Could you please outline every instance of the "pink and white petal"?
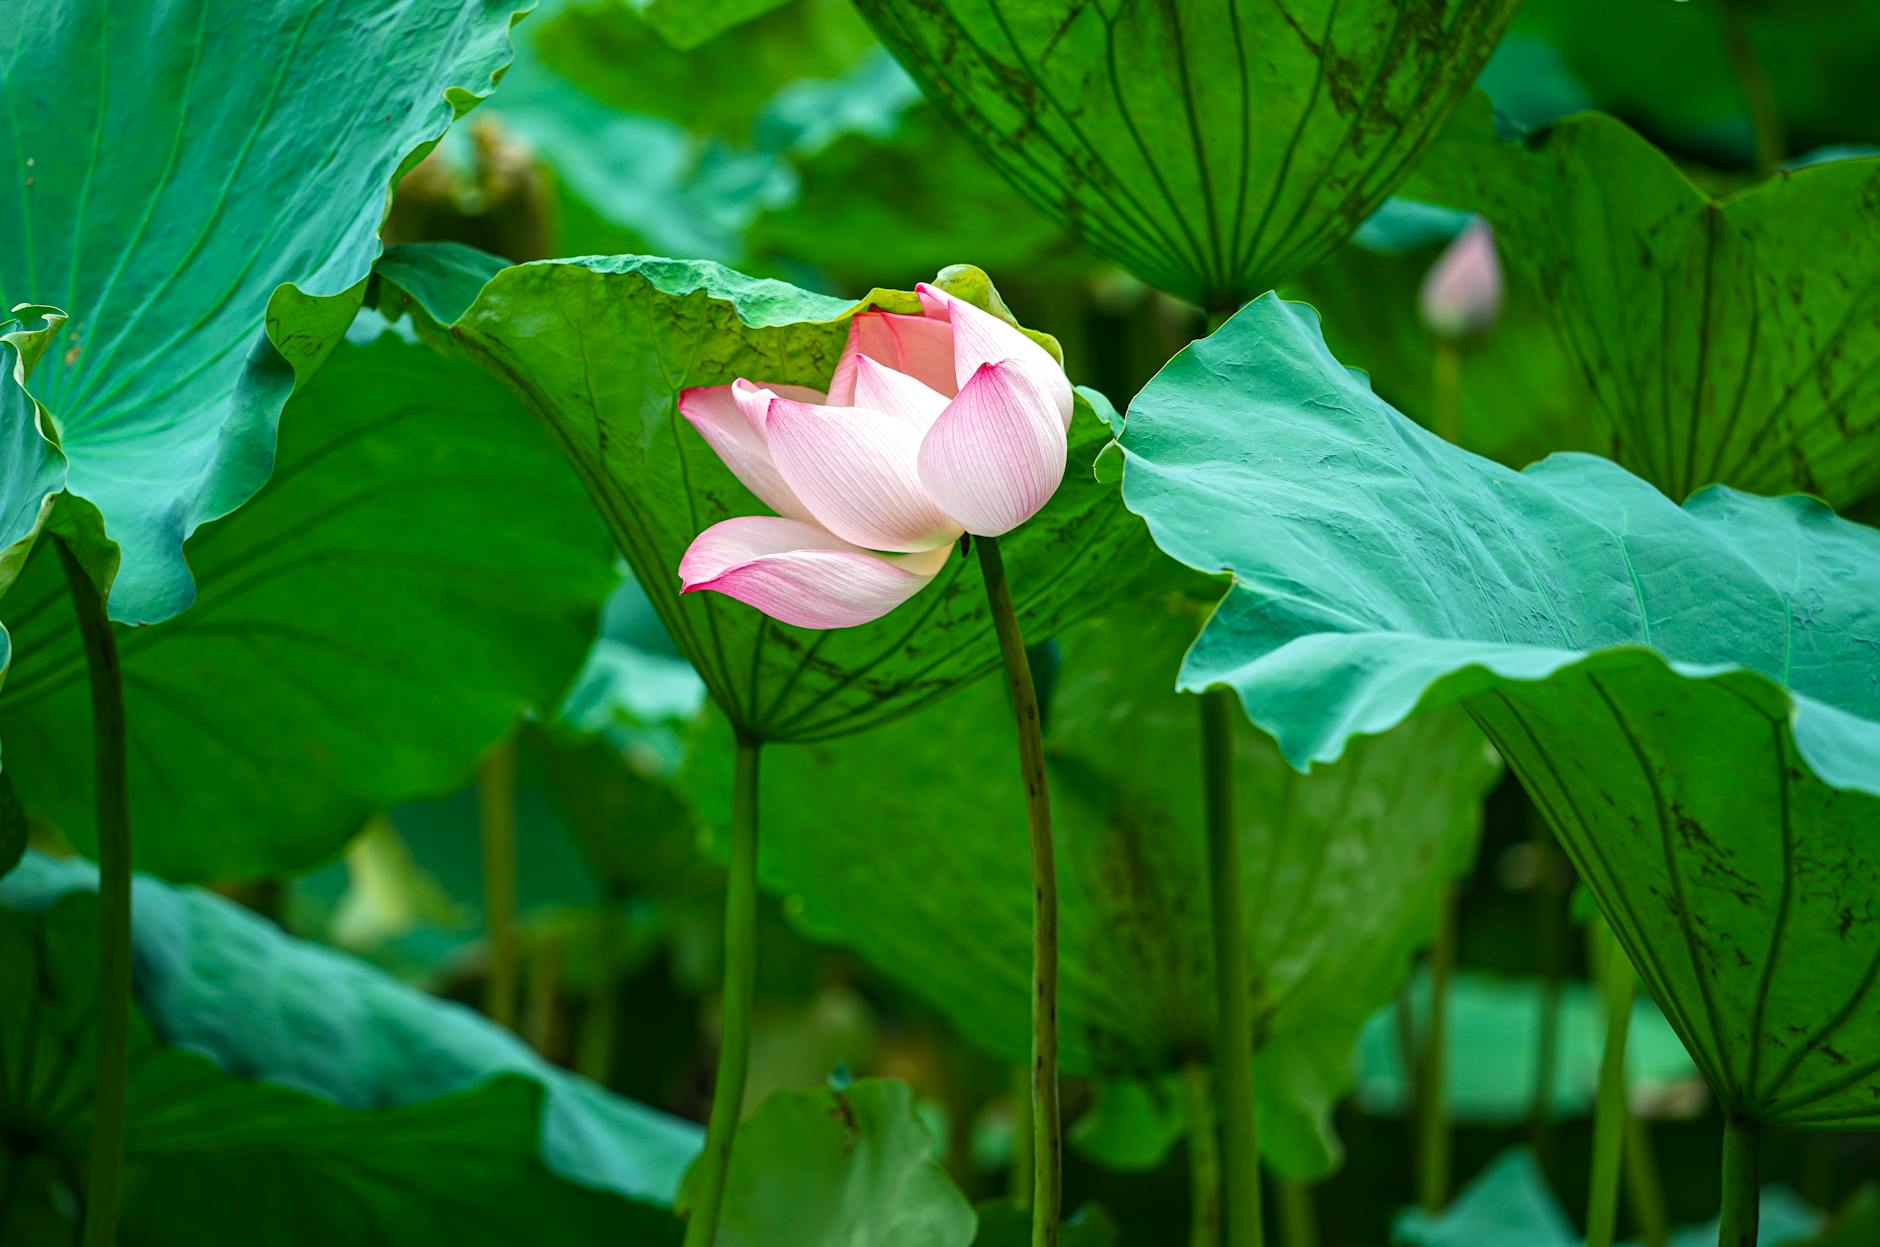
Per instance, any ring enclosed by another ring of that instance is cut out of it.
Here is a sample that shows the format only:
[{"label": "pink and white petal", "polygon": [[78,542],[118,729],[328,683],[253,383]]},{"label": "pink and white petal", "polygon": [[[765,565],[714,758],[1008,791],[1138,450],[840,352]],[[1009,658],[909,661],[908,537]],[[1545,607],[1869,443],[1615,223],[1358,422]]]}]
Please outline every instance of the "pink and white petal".
[{"label": "pink and white petal", "polygon": [[929,499],[922,488],[916,463],[926,429],[910,414],[808,404],[778,397],[770,405],[766,428],[768,447],[779,473],[816,522],[844,540],[869,549],[900,552],[924,551],[949,544],[960,535],[960,527]]},{"label": "pink and white petal", "polygon": [[786,384],[758,383],[740,378],[731,387],[733,396],[746,421],[762,442],[764,438],[765,425],[770,399],[780,396],[801,402],[821,404],[827,401],[825,393],[806,387]]},{"label": "pink and white petal", "polygon": [[1046,349],[1000,317],[923,282],[916,290],[929,317],[946,316],[952,325],[953,370],[956,384],[961,388],[983,364],[1012,360],[1034,373],[1048,393],[1063,425],[1068,430],[1073,416],[1074,404],[1072,389],[1064,370]]},{"label": "pink and white petal", "polygon": [[733,597],[782,622],[813,629],[834,629],[862,625],[884,616],[928,584],[944,564],[950,548],[908,556],[882,556],[858,549],[811,523],[773,517],[752,516],[729,519],[712,526],[695,539],[679,565],[683,593],[712,590]]},{"label": "pink and white petal", "polygon": [[918,455],[919,478],[927,494],[969,533],[998,537],[1023,523],[1047,503],[1063,480],[1068,450],[1066,430],[1058,419],[1053,402],[1033,371],[1010,361],[985,364],[973,374],[924,440]]},{"label": "pink and white petal", "polygon": [[934,390],[910,374],[898,371],[870,357],[860,355],[857,359],[857,369],[852,406],[886,414],[919,429],[923,433],[932,426],[949,404],[949,397]]},{"label": "pink and white petal", "polygon": [[954,376],[952,327],[947,320],[872,311],[858,314],[850,320],[849,338],[830,383],[828,402],[837,405],[853,405],[857,360],[868,357],[911,376],[948,398],[957,392],[958,379]]},{"label": "pink and white petal", "polygon": [[[783,515],[807,519],[809,512],[782,477],[771,457],[759,427],[752,426],[744,409],[748,397],[737,388],[749,384],[741,381],[733,385],[682,389],[678,402],[680,412],[704,438],[721,460],[764,504]],[[762,401],[767,408],[769,400],[766,396]]]}]

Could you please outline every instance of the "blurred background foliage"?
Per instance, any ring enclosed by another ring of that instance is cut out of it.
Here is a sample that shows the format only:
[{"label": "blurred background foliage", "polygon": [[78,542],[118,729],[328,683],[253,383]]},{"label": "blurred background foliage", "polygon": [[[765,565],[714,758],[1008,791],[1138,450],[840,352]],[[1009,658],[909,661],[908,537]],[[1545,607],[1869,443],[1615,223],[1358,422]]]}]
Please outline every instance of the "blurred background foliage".
[{"label": "blurred background foliage", "polygon": [[[845,0],[725,4],[721,30],[687,24],[662,0],[548,0],[515,30],[516,58],[498,92],[402,180],[385,233],[386,242],[456,240],[511,259],[638,252],[715,260],[838,295],[910,285],[959,260],[982,266],[1023,320],[1059,337],[1071,375],[1121,404],[1204,325],[1202,315],[1096,258],[1011,188],[938,116]],[[303,939],[357,953],[403,983],[507,1018],[545,1065],[570,1069],[644,1104],[699,1121],[708,1105],[723,878],[714,845],[723,729],[637,588],[619,570],[584,664],[557,705],[526,720],[454,793],[390,805],[317,870],[222,879],[217,889]],[[772,790],[792,795],[769,819],[757,981],[761,1000],[746,1104],[864,1076],[904,1079],[947,1171],[975,1204],[1016,1189],[1013,1052],[970,1023],[985,984],[959,968],[896,955],[895,931],[942,963],[955,955],[919,933],[932,905],[1001,907],[970,893],[971,872],[901,878],[904,892],[869,891],[870,914],[844,917],[821,849],[892,858],[919,829],[859,740],[776,755]],[[1520,788],[1483,765],[1475,853],[1460,870],[1448,1062],[1461,1199],[1443,1218],[1411,1218],[1396,1234],[1429,1246],[1490,1242],[1474,1224],[1532,1226],[1534,1244],[1577,1241],[1559,1208],[1582,1209],[1602,1024],[1567,865]],[[1672,4],[1631,0],[1529,0],[1479,82],[1508,122],[1533,129],[1588,107],[1616,113],[1708,187],[1728,188],[1805,153],[1880,143],[1880,8],[1860,0]],[[1495,329],[1456,348],[1439,347],[1415,314],[1419,284],[1467,217],[1400,199],[1284,292],[1320,308],[1331,348],[1399,408],[1479,452],[1519,466],[1552,451],[1600,448],[1588,385],[1550,335],[1543,288],[1513,264]],[[1101,1203],[1069,1241],[1162,1244],[1186,1221],[1188,1112],[1178,1067],[1191,1028],[1179,976],[1153,981],[1154,957],[1126,969],[1145,999],[1109,1003],[1161,1028],[1139,1040],[1165,1059],[1084,1060],[1067,1086],[1067,1207]],[[1334,1088],[1337,1168],[1321,1183],[1278,1200],[1313,1202],[1325,1243],[1383,1243],[1415,1193],[1407,1117],[1429,977],[1418,972],[1332,1035],[1351,1052],[1350,1095]],[[1718,1207],[1714,1107],[1656,1007],[1641,999],[1632,1029],[1631,1090],[1668,1207],[1621,1216],[1634,1229],[1702,1223]],[[1136,623],[1092,622],[1062,643],[1049,742],[1071,820],[1106,800],[1105,752],[1139,747],[1079,709],[1079,688],[1108,679],[1106,654]],[[1800,1242],[1845,1201],[1880,1167],[1873,1138],[1823,1135],[1778,1142],[1765,1149],[1766,1177],[1797,1197],[1765,1218]],[[967,689],[940,711],[889,728],[906,758],[925,748],[954,765],[998,712],[996,690]],[[494,805],[513,808],[515,861],[493,871],[478,836]],[[977,788],[946,794],[967,822],[989,797]],[[848,835],[878,844],[818,841],[835,814]],[[1438,357],[1458,350],[1461,383],[1443,383]],[[779,1100],[765,1114],[821,1113],[815,1103]],[[61,851],[58,828],[33,825],[37,847]],[[884,1114],[901,1111],[877,1085],[862,1102]],[[986,761],[991,786],[1006,782],[1000,745]],[[1013,1218],[989,1211],[981,1242]],[[0,788],[0,833],[17,823]],[[754,1118],[753,1147],[773,1130]]]}]

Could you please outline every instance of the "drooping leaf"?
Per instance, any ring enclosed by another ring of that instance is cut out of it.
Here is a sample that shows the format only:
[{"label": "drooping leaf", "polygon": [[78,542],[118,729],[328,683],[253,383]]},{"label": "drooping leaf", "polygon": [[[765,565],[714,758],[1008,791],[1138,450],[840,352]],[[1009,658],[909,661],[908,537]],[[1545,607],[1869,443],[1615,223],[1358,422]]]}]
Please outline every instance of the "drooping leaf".
[{"label": "drooping leaf", "polygon": [[1559,350],[1570,356],[1603,427],[1602,449],[1676,499],[1712,482],[1759,492],[1805,490],[1844,506],[1880,487],[1880,376],[1867,366],[1880,347],[1880,232],[1873,228],[1875,200],[1880,197],[1880,159],[1845,160],[1810,166],[1721,198],[1703,191],[1647,141],[1610,117],[1593,115],[1568,119],[1526,144],[1494,141],[1461,124],[1418,173],[1430,192],[1482,213],[1494,223],[1503,259],[1545,292]]},{"label": "drooping leaf", "polygon": [[[112,617],[129,622],[156,622],[180,612],[195,596],[182,545],[198,526],[242,506],[269,477],[279,410],[350,324],[373,258],[388,188],[404,165],[493,87],[509,57],[508,30],[521,0],[293,0],[289,3],[51,0],[16,13],[3,91],[10,123],[0,137],[0,164],[13,180],[0,201],[0,308],[25,300],[57,304],[71,316],[32,378],[32,391],[50,411],[67,464],[64,488],[95,505],[122,557],[110,586]],[[104,583],[112,569],[95,559],[90,571]]]},{"label": "drooping leaf", "polygon": [[[1284,1173],[1321,1174],[1336,1161],[1328,1111],[1352,1083],[1354,1043],[1366,1017],[1394,993],[1413,950],[1433,932],[1440,891],[1473,854],[1479,798],[1494,774],[1481,740],[1460,716],[1433,716],[1403,735],[1367,743],[1338,769],[1304,780],[1258,732],[1238,732],[1236,785],[1256,1015],[1263,1155]],[[1030,879],[1009,704],[1002,682],[990,678],[904,721],[849,740],[765,752],[761,875],[810,935],[838,941],[931,1000],[965,1036],[1002,1059],[1023,1064],[1029,1049]],[[1197,603],[1173,592],[1081,624],[1062,637],[1063,662],[1046,734],[1060,887],[1060,1068],[1073,1075],[1137,1079],[1174,1071],[1211,1048],[1216,1020],[1194,699],[1174,694],[1169,679],[1200,619]],[[690,786],[703,802],[729,786],[702,769]],[[728,767],[726,747],[702,756],[700,766]]]},{"label": "drooping leaf", "polygon": [[[459,248],[395,249],[379,270],[393,302],[402,289],[413,309],[454,345],[515,386],[558,437],[674,640],[692,661],[717,703],[748,731],[769,740],[813,740],[859,730],[928,703],[996,665],[997,651],[976,568],[954,556],[933,583],[884,619],[860,628],[813,632],[774,622],[752,608],[717,594],[679,596],[676,569],[686,546],[706,527],[729,516],[766,513],[676,410],[682,388],[749,379],[825,387],[846,338],[848,316],[869,305],[905,312],[919,310],[912,294],[877,290],[857,305],[730,272],[715,264],[636,257],[589,258],[497,270],[480,289],[466,280]],[[1099,608],[1118,571],[1147,549],[1139,527],[1118,505],[1114,490],[1093,480],[1088,466],[1106,439],[1100,396],[1082,391],[1064,484],[1046,509],[1002,541],[1028,638],[1042,640],[1065,623]],[[997,294],[978,269],[943,274],[956,294],[996,306]]]},{"label": "drooping leaf", "polygon": [[[1543,987],[1539,979],[1505,979],[1465,970],[1450,981],[1445,1069],[1448,1109],[1456,1121],[1509,1125],[1527,1122],[1535,1102],[1536,1063],[1543,1011]],[[1554,1117],[1585,1116],[1594,1108],[1606,1025],[1598,993],[1583,982],[1563,983],[1556,1003],[1554,1065],[1549,1101]],[[1366,1025],[1359,1046],[1360,1069],[1354,1099],[1359,1107],[1374,1113],[1403,1114],[1410,1110],[1415,1092],[1412,1075],[1404,1069],[1398,1027],[1394,1009],[1374,1015]],[[1699,1076],[1687,1052],[1656,1006],[1644,998],[1635,1002],[1627,1036],[1626,1061],[1628,1085],[1636,1095]],[[1416,977],[1408,997],[1419,1034],[1430,1002],[1427,974]]]},{"label": "drooping leaf", "polygon": [[[508,1033],[465,1010],[404,988],[343,955],[300,942],[220,897],[140,879],[136,886],[137,1013],[134,1018],[122,1222],[127,1243],[292,1245],[312,1241],[393,1241],[416,1244],[507,1244],[533,1237],[548,1223],[595,1242],[630,1229],[644,1243],[678,1242],[679,1223],[663,1210],[699,1141],[696,1127],[606,1093],[543,1062]],[[33,855],[1,884],[0,1033],[28,1080],[0,1093],[9,1127],[0,1144],[23,1177],[0,1214],[12,1242],[70,1239],[68,1176],[80,1170],[87,1146],[97,970],[95,875],[86,865]]]},{"label": "drooping leaf", "polygon": [[[458,787],[476,759],[527,707],[552,708],[579,667],[614,572],[605,533],[541,427],[486,375],[388,332],[371,339],[373,316],[286,409],[275,478],[242,512],[200,530],[188,550],[204,590],[194,609],[169,623],[119,632],[130,731],[129,766],[139,868],[180,880],[233,877],[301,870],[335,853],[375,808]],[[42,550],[0,607],[22,651],[0,698],[6,762],[26,806],[85,847],[94,842],[87,672],[56,559]]]},{"label": "drooping leaf", "polygon": [[975,1241],[974,1211],[935,1157],[935,1139],[915,1114],[911,1094],[905,1082],[863,1078],[844,1090],[780,1091],[772,1094],[739,1128],[726,1185],[717,1241],[722,1247],[765,1247],[782,1242],[825,1244],[829,1247],[967,1247]]},{"label": "drooping leaf", "polygon": [[1135,402],[1123,434],[1125,499],[1178,561],[1235,579],[1183,666],[1184,688],[1229,687],[1298,767],[1335,760],[1359,740],[1450,704],[1462,704],[1482,725],[1538,805],[1719,1099],[1737,1117],[1825,1129],[1880,1122],[1880,1020],[1869,1005],[1880,959],[1880,929],[1867,904],[1880,864],[1880,665],[1872,658],[1880,626],[1880,536],[1803,497],[1764,499],[1716,487],[1678,506],[1612,462],[1562,454],[1518,473],[1445,444],[1389,408],[1327,352],[1311,310],[1266,297],[1173,360]]},{"label": "drooping leaf", "polygon": [[1009,0],[991,5],[952,0],[913,5],[887,0],[865,0],[858,6],[928,95],[1020,189],[1092,247],[1157,287],[1210,307],[1235,304],[1320,259],[1364,220],[1406,172],[1485,60],[1515,7],[1507,0],[1299,0],[1263,5],[1125,3],[1104,7],[1063,0]]},{"label": "drooping leaf", "polygon": [[[1533,1155],[1524,1148],[1505,1152],[1469,1184],[1450,1207],[1435,1216],[1414,1208],[1400,1213],[1391,1236],[1396,1247],[1577,1247],[1583,1240],[1562,1210]],[[1822,1215],[1785,1187],[1771,1186],[1762,1190],[1758,1247],[1783,1247],[1803,1241],[1821,1225]],[[1715,1221],[1709,1225],[1676,1230],[1670,1239],[1671,1247],[1710,1247],[1719,1240]]]}]

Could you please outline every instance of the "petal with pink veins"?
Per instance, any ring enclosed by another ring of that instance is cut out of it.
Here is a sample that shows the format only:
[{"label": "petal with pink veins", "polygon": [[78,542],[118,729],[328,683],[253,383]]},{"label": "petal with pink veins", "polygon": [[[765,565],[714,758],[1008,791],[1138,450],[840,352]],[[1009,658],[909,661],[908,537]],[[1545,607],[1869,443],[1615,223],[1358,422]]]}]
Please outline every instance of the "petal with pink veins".
[{"label": "petal with pink veins", "polygon": [[918,452],[918,477],[928,496],[971,534],[1001,536],[1031,517],[1049,501],[1064,477],[1068,449],[1067,432],[1058,417],[1053,398],[1032,369],[1010,361],[984,364],[974,373],[925,438]]},{"label": "petal with pink veins", "polygon": [[951,547],[903,556],[880,555],[856,548],[810,522],[754,515],[729,519],[709,527],[694,540],[679,565],[683,593],[711,590],[735,598],[782,622],[813,629],[845,628],[867,623],[887,614],[927,585],[944,565]]},{"label": "petal with pink veins", "polygon": [[867,356],[858,357],[852,406],[888,414],[917,428],[923,433],[933,425],[949,404],[951,392],[943,395],[909,374],[898,371]]},{"label": "petal with pink veins", "polygon": [[856,314],[850,321],[848,341],[831,380],[828,401],[836,405],[853,405],[857,360],[868,357],[915,378],[949,399],[956,393],[959,380],[955,377],[953,331],[947,319],[872,311]]},{"label": "petal with pink veins", "polygon": [[992,313],[922,282],[916,289],[927,315],[932,318],[946,317],[952,325],[952,367],[956,385],[962,388],[983,364],[1012,361],[1032,373],[1049,397],[1065,430],[1072,422],[1074,403],[1071,385],[1062,367],[1048,351],[1017,328]]},{"label": "petal with pink veins", "polygon": [[907,413],[807,404],[780,398],[772,402],[767,420],[767,441],[777,469],[814,520],[844,540],[869,549],[902,552],[923,551],[950,544],[962,531],[923,491],[916,463],[926,428]]},{"label": "petal with pink veins", "polygon": [[[768,407],[773,389],[807,401],[820,401],[821,395],[804,387],[784,386],[761,388],[741,379],[730,386],[694,387],[682,390],[678,402],[680,412],[704,438],[721,460],[764,504],[783,515],[807,519],[810,513],[779,474],[764,440],[761,412]],[[753,403],[760,416],[756,422],[750,418]]]}]

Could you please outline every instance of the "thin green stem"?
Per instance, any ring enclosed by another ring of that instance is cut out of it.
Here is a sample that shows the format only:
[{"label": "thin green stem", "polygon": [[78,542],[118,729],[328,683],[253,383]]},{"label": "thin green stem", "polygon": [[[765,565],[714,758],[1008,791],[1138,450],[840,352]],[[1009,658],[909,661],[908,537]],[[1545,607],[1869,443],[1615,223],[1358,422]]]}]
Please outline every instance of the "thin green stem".
[{"label": "thin green stem", "polygon": [[1623,1152],[1626,1191],[1639,1238],[1645,1247],[1667,1247],[1671,1233],[1668,1207],[1647,1122],[1635,1114],[1628,1114]]},{"label": "thin green stem", "polygon": [[1191,1191],[1190,1214],[1190,1247],[1219,1247],[1222,1215],[1222,1179],[1220,1146],[1217,1134],[1209,1068],[1200,1062],[1189,1062],[1182,1068],[1182,1079]]},{"label": "thin green stem", "polygon": [[1447,1204],[1450,1190],[1451,1146],[1447,1104],[1447,1001],[1457,942],[1457,902],[1455,884],[1446,885],[1441,899],[1436,940],[1430,955],[1430,994],[1427,1022],[1418,1064],[1419,1084],[1417,1102],[1419,1132],[1418,1167],[1420,1204],[1426,1212],[1439,1213]]},{"label": "thin green stem", "polygon": [[1459,346],[1445,337],[1436,341],[1432,363],[1432,428],[1444,440],[1454,443],[1458,440],[1462,358]]},{"label": "thin green stem", "polygon": [[619,948],[623,933],[620,902],[609,895],[604,900],[595,932],[594,971],[576,1043],[576,1070],[601,1086],[611,1086],[618,1031]]},{"label": "thin green stem", "polygon": [[719,1055],[705,1147],[696,1167],[684,1247],[713,1247],[737,1128],[740,1119],[749,1059],[751,1018],[755,986],[759,766],[761,742],[740,731],[737,739],[728,873],[725,904],[724,957]]},{"label": "thin green stem", "polygon": [[131,850],[126,771],[126,726],[119,661],[104,597],[64,541],[54,538],[74,604],[90,676],[99,877],[99,968],[96,1059],[90,1158],[82,1247],[110,1247],[115,1241],[123,1156],[132,960],[131,917]]},{"label": "thin green stem", "polygon": [[477,771],[487,966],[484,987],[484,1013],[504,1028],[514,1029],[517,1021],[519,981],[519,951],[515,925],[517,886],[516,845],[516,765],[513,741],[504,741],[484,757]]},{"label": "thin green stem", "polygon": [[1729,1119],[1725,1125],[1722,1172],[1722,1204],[1718,1247],[1756,1247],[1758,1239],[1760,1178],[1759,1171],[1759,1136],[1756,1124],[1738,1119]]},{"label": "thin green stem", "polygon": [[1247,966],[1238,837],[1234,816],[1233,781],[1233,694],[1219,687],[1203,694],[1199,704],[1205,825],[1208,846],[1217,1009],[1215,1060],[1222,1120],[1224,1183],[1228,1243],[1233,1247],[1259,1247],[1264,1237],[1253,1066],[1254,1030],[1251,987]]},{"label": "thin green stem", "polygon": [[1318,1247],[1319,1235],[1316,1200],[1313,1186],[1307,1183],[1275,1175],[1274,1188],[1278,1197],[1279,1215],[1286,1247]]},{"label": "thin green stem", "polygon": [[1058,905],[1047,779],[1044,763],[1041,714],[1007,576],[996,538],[975,537],[989,604],[1006,671],[1017,728],[1019,762],[1026,792],[1033,889],[1032,1059],[1031,1064],[1033,1157],[1032,1247],[1057,1247],[1061,1214],[1061,1132],[1058,1077]]},{"label": "thin green stem", "polygon": [[1603,921],[1595,918],[1589,927],[1589,952],[1602,987],[1606,1027],[1595,1112],[1593,1146],[1586,1227],[1586,1247],[1612,1247],[1616,1234],[1617,1206],[1628,1109],[1626,1098],[1625,1054],[1635,986],[1635,971],[1625,953],[1612,938]]}]

